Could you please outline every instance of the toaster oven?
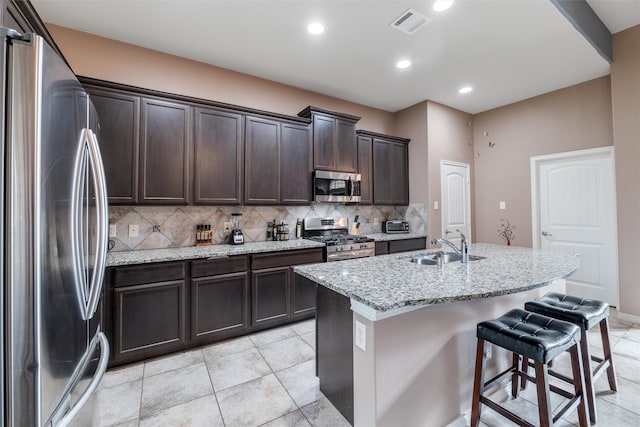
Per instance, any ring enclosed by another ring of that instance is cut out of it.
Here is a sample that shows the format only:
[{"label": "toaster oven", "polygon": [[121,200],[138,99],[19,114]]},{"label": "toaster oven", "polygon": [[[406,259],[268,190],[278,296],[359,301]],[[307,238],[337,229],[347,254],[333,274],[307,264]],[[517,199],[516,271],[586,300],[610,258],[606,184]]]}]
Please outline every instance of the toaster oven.
[{"label": "toaster oven", "polygon": [[385,233],[409,233],[409,224],[407,221],[399,220],[391,220],[389,221],[384,221],[382,224],[382,231]]}]

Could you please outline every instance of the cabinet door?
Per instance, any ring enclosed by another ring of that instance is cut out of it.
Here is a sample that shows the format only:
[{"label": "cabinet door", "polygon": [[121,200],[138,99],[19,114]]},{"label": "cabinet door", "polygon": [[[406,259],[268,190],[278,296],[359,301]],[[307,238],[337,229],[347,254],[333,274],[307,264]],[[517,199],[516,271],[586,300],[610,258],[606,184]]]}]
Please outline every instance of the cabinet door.
[{"label": "cabinet door", "polygon": [[109,200],[109,204],[136,204],[138,197],[138,170],[140,97],[102,90],[89,89],[89,94],[99,116],[100,126],[98,139],[104,164]]},{"label": "cabinet door", "polygon": [[308,205],[311,201],[312,175],[312,143],[311,134],[309,126],[282,123],[281,130],[280,163],[280,177],[281,187],[280,200],[281,204],[287,204],[291,205],[298,204]]},{"label": "cabinet door", "polygon": [[113,359],[118,362],[138,360],[167,353],[180,348],[186,344],[186,323],[185,296],[186,284],[185,280],[178,280],[118,288],[114,288],[114,311],[115,315],[114,348]]},{"label": "cabinet door", "polygon": [[391,144],[387,141],[376,138],[374,138],[373,143],[373,200],[374,204],[386,204],[388,205],[393,203],[392,194],[392,188],[390,167],[391,149]]},{"label": "cabinet door", "polygon": [[290,317],[290,267],[282,267],[258,270],[252,271],[252,325],[255,327],[267,326],[282,323]]},{"label": "cabinet door", "polygon": [[196,108],[195,113],[194,157],[194,202],[198,204],[240,204],[242,200],[241,196],[243,164],[243,139],[242,116],[238,114],[228,113],[210,109]]},{"label": "cabinet door", "polygon": [[208,342],[246,333],[249,327],[249,300],[248,277],[246,272],[212,276],[192,279],[191,286],[191,339]]},{"label": "cabinet door", "polygon": [[291,270],[291,274],[293,278],[292,291],[292,307],[291,311],[292,317],[298,318],[307,317],[315,313],[316,303],[316,290],[317,284],[311,280],[297,274],[295,274]]},{"label": "cabinet door", "polygon": [[314,169],[334,171],[336,168],[334,144],[336,119],[321,115],[313,115],[313,165]]},{"label": "cabinet door", "polygon": [[406,144],[398,143],[393,143],[391,146],[390,166],[392,191],[392,203],[398,205],[409,205],[408,160],[408,147]]},{"label": "cabinet door", "polygon": [[357,150],[358,156],[358,166],[357,173],[361,174],[361,181],[360,185],[361,191],[361,205],[370,205],[372,202],[372,181],[373,177],[372,172],[372,137],[358,136],[357,139],[358,146]]},{"label": "cabinet door", "polygon": [[190,185],[189,174],[191,135],[190,136],[191,108],[187,105],[151,99],[143,99],[141,108],[140,187],[140,193],[139,202],[144,203],[167,204],[189,204],[189,189]]},{"label": "cabinet door", "polygon": [[280,195],[280,166],[279,162],[280,124],[276,121],[247,116],[246,121],[245,144],[245,192],[244,201],[248,204],[278,204]]},{"label": "cabinet door", "polygon": [[342,172],[356,172],[357,166],[357,148],[355,128],[355,123],[348,121],[338,119],[336,120],[335,139],[335,156],[336,170]]}]

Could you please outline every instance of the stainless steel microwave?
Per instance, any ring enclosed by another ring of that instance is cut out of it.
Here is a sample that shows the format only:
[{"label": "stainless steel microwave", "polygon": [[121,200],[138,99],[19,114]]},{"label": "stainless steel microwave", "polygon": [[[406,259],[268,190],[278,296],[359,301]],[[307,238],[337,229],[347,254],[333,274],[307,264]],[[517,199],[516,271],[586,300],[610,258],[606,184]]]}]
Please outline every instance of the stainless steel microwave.
[{"label": "stainless steel microwave", "polygon": [[360,202],[361,198],[360,186],[361,180],[361,174],[347,173],[328,171],[316,170],[314,173],[314,201],[319,202],[329,202],[356,203]]}]

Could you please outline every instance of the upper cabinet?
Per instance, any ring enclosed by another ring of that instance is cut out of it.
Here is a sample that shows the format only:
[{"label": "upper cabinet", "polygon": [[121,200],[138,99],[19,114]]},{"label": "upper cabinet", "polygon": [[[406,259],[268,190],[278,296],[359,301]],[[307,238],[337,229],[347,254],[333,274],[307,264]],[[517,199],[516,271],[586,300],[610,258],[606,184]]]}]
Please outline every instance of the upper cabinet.
[{"label": "upper cabinet", "polygon": [[228,204],[237,205],[242,202],[243,164],[244,133],[242,115],[213,109],[197,107],[195,111],[194,156],[194,180],[193,184],[194,198],[194,204]]},{"label": "upper cabinet", "polygon": [[188,105],[160,100],[143,98],[141,102],[141,113],[140,169],[139,202],[143,203],[166,204],[188,204],[190,199],[191,129],[191,109]]},{"label": "upper cabinet", "polygon": [[279,203],[280,193],[280,126],[277,121],[253,117],[246,117],[245,180],[245,204],[268,204],[273,205]]},{"label": "upper cabinet", "polygon": [[313,126],[313,169],[346,172],[356,172],[357,166],[357,149],[355,124],[361,118],[310,106],[299,113],[300,117],[311,118]]},{"label": "upper cabinet", "polygon": [[[358,131],[358,135],[363,145],[366,139],[371,138],[372,142],[372,148],[373,204],[380,205],[408,205],[409,199],[408,144],[410,140],[366,131]],[[363,158],[363,163],[367,160]]]},{"label": "upper cabinet", "polygon": [[280,203],[290,205],[300,204],[301,205],[308,205],[312,199],[312,149],[312,138],[310,126],[305,124],[295,124],[283,122],[281,126],[280,165]]},{"label": "upper cabinet", "polygon": [[373,137],[360,133],[363,131],[357,131],[358,135],[357,138],[358,160],[357,171],[361,176],[360,188],[361,192],[361,205],[370,205],[373,201],[372,193],[373,188],[372,145]]},{"label": "upper cabinet", "polygon": [[249,204],[265,204],[272,205],[281,204],[309,204],[311,200],[311,133],[308,125],[293,123],[256,117],[246,116],[245,144],[245,192],[244,203]]},{"label": "upper cabinet", "polygon": [[138,202],[138,165],[139,143],[139,121],[140,97],[124,93],[109,91],[88,87],[87,89],[98,114],[100,124],[98,138],[106,173],[106,181],[109,198],[109,204],[133,204]]}]

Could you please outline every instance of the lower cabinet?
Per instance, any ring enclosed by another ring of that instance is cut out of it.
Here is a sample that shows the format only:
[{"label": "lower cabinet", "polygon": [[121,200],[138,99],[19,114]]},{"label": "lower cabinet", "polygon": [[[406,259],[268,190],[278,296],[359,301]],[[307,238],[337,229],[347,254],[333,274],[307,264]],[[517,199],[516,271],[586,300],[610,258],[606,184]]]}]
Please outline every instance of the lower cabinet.
[{"label": "lower cabinet", "polygon": [[322,248],[293,251],[224,257],[208,259],[135,265],[109,268],[105,277],[105,315],[103,327],[112,345],[111,366],[129,363],[237,336],[310,317],[315,316],[316,284],[293,273],[292,266],[308,263],[324,262]]},{"label": "lower cabinet", "polygon": [[303,264],[323,262],[323,253],[322,248],[294,251],[288,253],[271,253],[252,255],[252,317],[251,321],[253,329],[260,329],[310,317],[315,314],[316,284],[293,272],[293,266]]},{"label": "lower cabinet", "polygon": [[411,251],[422,250],[426,249],[426,236],[421,238],[414,238],[408,239],[394,240],[388,241],[388,253],[392,254]]},{"label": "lower cabinet", "polygon": [[252,325],[261,327],[264,326],[270,326],[282,323],[290,317],[290,266],[256,270],[252,271]]},{"label": "lower cabinet", "polygon": [[132,361],[167,353],[182,348],[186,343],[186,281],[185,279],[114,288],[114,321],[113,360],[119,362]]}]

